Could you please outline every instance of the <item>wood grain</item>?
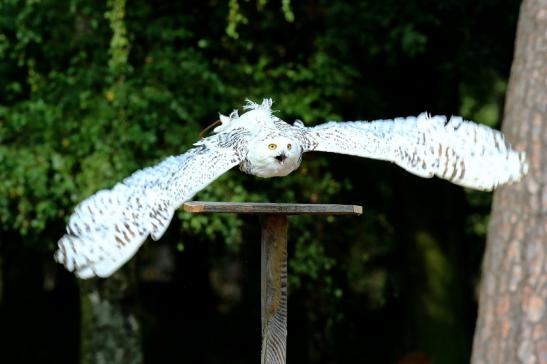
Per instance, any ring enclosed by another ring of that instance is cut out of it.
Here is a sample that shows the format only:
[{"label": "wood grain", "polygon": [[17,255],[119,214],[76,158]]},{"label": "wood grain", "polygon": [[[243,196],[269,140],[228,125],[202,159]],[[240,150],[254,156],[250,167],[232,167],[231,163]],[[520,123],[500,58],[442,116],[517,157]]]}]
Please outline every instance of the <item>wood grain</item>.
[{"label": "wood grain", "polygon": [[261,245],[262,252],[261,257],[261,302],[262,324],[262,339],[261,364],[286,364],[287,316],[287,240],[288,220],[286,215],[267,215],[261,217],[262,234]]},{"label": "wood grain", "polygon": [[267,214],[272,215],[276,214],[285,215],[361,215],[363,211],[362,206],[354,205],[326,204],[304,204],[282,203],[263,203],[241,202],[215,202],[191,201],[183,204],[183,209],[188,212],[195,213],[229,213],[252,214]]}]

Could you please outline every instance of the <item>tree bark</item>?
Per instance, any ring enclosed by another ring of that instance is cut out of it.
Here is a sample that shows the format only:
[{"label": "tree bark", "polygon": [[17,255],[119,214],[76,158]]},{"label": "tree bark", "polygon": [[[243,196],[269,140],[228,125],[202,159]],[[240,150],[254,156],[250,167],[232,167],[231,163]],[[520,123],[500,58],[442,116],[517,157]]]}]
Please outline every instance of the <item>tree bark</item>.
[{"label": "tree bark", "polygon": [[143,364],[139,323],[133,314],[130,303],[133,296],[132,292],[132,282],[130,273],[127,267],[107,279],[80,280],[81,318],[81,332],[80,364]]},{"label": "tree bark", "polygon": [[495,192],[492,214],[483,266],[483,274],[480,292],[479,316],[475,333],[472,363],[479,364],[512,363],[547,364],[547,56],[547,0],[524,0],[521,7],[517,32],[515,53],[506,101],[503,129],[508,139],[516,148],[528,152],[529,173],[520,183],[500,188]]}]

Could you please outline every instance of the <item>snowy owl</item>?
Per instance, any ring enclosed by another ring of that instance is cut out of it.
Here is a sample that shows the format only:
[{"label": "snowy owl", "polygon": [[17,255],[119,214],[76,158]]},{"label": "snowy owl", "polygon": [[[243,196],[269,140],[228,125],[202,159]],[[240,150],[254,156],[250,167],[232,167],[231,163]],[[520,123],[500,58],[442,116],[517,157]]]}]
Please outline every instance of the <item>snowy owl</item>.
[{"label": "snowy owl", "polygon": [[102,190],[79,203],[70,219],[65,234],[59,241],[54,259],[81,278],[109,276],[132,257],[149,235],[155,240],[159,239],[167,228],[176,209],[221,175],[236,165],[245,173],[265,178],[287,175],[299,167],[304,152],[317,151],[339,153],[390,161],[421,177],[437,176],[463,186],[481,190],[490,190],[501,184],[518,181],[527,171],[525,155],[512,150],[501,133],[488,127],[455,117],[431,116],[424,112],[418,116],[377,121],[329,122],[313,127],[306,127],[298,121],[291,125],[276,117],[271,110],[272,100],[267,98],[260,104],[248,101],[241,116],[235,110],[228,116],[220,115],[221,125],[215,128],[212,135],[200,140],[183,155],[169,157],[159,164],[138,171],[108,190]]}]

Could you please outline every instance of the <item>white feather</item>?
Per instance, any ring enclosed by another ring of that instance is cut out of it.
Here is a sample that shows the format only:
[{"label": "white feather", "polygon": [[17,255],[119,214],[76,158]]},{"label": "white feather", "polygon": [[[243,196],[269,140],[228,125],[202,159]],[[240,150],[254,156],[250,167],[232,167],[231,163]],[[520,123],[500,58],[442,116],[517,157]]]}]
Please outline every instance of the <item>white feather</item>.
[{"label": "white feather", "polygon": [[448,122],[444,116],[430,116],[425,112],[416,117],[399,118],[392,120],[380,120],[369,122],[358,121],[352,122],[329,122],[309,129],[309,137],[317,143],[310,150],[340,153],[390,161],[395,163],[412,173],[422,177],[437,176],[463,186],[481,190],[490,190],[501,184],[518,181],[527,172],[527,165],[524,153],[514,151],[500,132],[483,125],[464,120],[460,117],[452,117]]},{"label": "white feather", "polygon": [[136,172],[110,190],[102,190],[83,201],[77,206],[69,221],[66,234],[59,240],[55,259],[66,266],[69,271],[73,271],[81,278],[88,278],[94,276],[105,277],[110,275],[133,256],[150,234],[155,241],[165,233],[176,208],[219,176],[240,162],[233,146],[227,145],[219,147],[220,138],[212,136],[184,154],[176,157],[170,157],[159,164]]}]

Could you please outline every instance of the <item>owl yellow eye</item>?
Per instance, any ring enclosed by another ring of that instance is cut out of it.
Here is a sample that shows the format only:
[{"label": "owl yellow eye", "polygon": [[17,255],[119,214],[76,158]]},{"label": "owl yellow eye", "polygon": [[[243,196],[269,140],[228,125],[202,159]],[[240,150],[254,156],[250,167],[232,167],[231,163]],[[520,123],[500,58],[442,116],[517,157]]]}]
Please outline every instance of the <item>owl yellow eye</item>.
[{"label": "owl yellow eye", "polygon": [[288,150],[291,150],[292,146],[291,144],[288,144],[287,147]]},{"label": "owl yellow eye", "polygon": [[275,150],[277,148],[277,144],[272,143],[268,145],[268,148],[271,150]]}]

